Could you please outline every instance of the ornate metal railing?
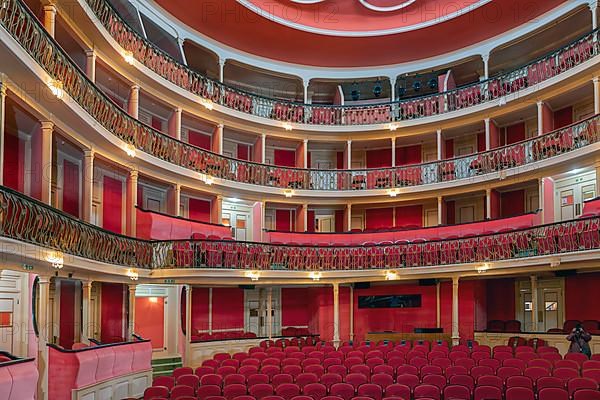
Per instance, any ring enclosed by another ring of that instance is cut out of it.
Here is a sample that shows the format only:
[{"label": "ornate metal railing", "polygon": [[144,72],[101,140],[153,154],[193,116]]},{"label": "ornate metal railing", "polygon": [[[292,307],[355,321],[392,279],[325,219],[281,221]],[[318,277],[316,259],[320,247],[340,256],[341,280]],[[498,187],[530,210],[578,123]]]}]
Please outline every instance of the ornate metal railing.
[{"label": "ornate metal railing", "polygon": [[[345,170],[317,170],[281,167],[239,160],[216,154],[170,137],[131,117],[96,87],[48,34],[21,0],[5,0],[6,7],[0,8],[0,23],[15,39],[56,81],[61,83],[63,89],[104,128],[122,140],[139,150],[176,165],[216,178],[250,184],[287,189],[320,190],[334,191],[347,190],[395,189],[462,179],[528,164],[589,145],[599,141],[597,116],[535,138],[485,152],[452,159],[392,168]],[[101,5],[105,0],[98,0]]]},{"label": "ornate metal railing", "polygon": [[474,263],[481,263],[600,249],[600,217],[596,216],[557,223],[484,235],[478,235],[427,241],[423,239],[351,246],[335,245],[327,246],[293,245],[216,240],[147,241],[118,235],[81,221],[60,211],[12,190],[0,186],[0,235],[65,253],[115,265],[147,269],[178,268],[310,271],[392,269]]},{"label": "ornate metal railing", "polygon": [[134,266],[138,268],[152,268],[154,251],[154,245],[150,242],[116,234],[84,222],[45,204],[5,187],[0,186],[0,235],[60,252],[66,255],[77,256],[106,263],[124,266]]},{"label": "ornate metal railing", "polygon": [[498,99],[515,92],[533,86],[571,69],[598,54],[597,31],[590,32],[572,43],[513,71],[479,82],[445,92],[428,95],[422,97],[377,104],[349,106],[314,105],[264,97],[231,87],[202,75],[178,61],[132,29],[107,0],[86,0],[91,10],[116,42],[126,51],[131,53],[135,59],[163,78],[192,93],[222,106],[256,116],[286,122],[319,125],[362,125],[381,124],[422,118],[451,112]]}]

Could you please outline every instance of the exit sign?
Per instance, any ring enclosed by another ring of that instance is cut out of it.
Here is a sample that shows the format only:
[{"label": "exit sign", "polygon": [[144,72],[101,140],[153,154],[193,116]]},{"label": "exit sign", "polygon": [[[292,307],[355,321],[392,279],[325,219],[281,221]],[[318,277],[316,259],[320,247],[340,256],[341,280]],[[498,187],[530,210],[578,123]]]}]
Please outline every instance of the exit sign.
[{"label": "exit sign", "polygon": [[174,284],[175,282],[175,280],[173,279],[165,279],[164,282],[166,284]]}]

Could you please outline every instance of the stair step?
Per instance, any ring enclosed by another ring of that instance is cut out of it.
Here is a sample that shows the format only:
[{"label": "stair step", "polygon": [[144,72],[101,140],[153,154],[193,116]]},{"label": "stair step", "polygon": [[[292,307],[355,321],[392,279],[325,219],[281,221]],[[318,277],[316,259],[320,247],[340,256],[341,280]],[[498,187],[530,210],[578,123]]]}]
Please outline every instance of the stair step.
[{"label": "stair step", "polygon": [[152,360],[153,377],[162,376],[167,376],[172,375],[173,371],[177,368],[182,366],[182,357],[166,357],[164,358],[157,358]]}]

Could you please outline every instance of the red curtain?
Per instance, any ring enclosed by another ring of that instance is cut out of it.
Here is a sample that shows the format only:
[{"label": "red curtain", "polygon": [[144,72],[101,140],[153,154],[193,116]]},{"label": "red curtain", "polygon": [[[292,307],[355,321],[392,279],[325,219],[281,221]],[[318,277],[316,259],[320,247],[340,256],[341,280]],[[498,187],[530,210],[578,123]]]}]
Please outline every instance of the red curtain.
[{"label": "red curtain", "polygon": [[102,226],[103,228],[116,233],[122,233],[122,182],[119,180],[105,176],[103,182],[103,201]]},{"label": "red curtain", "polygon": [[501,193],[500,207],[501,209],[500,217],[510,217],[524,214],[525,210],[525,190],[516,190],[513,191]]},{"label": "red curtain", "polygon": [[396,165],[398,166],[416,164],[421,163],[422,158],[421,157],[421,145],[415,145],[411,146],[399,147],[396,150]]},{"label": "red curtain", "polygon": [[293,219],[292,210],[281,210],[277,209],[279,210],[275,210],[275,226],[276,224],[275,230],[289,232],[293,231],[293,222],[292,224]]},{"label": "red curtain", "polygon": [[395,212],[396,216],[395,221],[395,227],[402,227],[413,226],[422,227],[423,218],[422,217],[423,210],[421,205],[416,205],[414,206],[396,207]]},{"label": "red curtain", "polygon": [[294,150],[274,149],[274,165],[278,166],[295,167],[296,165],[296,154]]},{"label": "red curtain", "polygon": [[76,217],[79,217],[79,187],[80,185],[79,170],[77,165],[67,160],[64,160],[63,167],[63,197],[62,201],[63,211]]},{"label": "red curtain", "polygon": [[237,147],[237,158],[241,160],[249,160],[249,146],[244,144],[238,144]]},{"label": "red curtain", "polygon": [[103,282],[101,288],[101,342],[106,343],[114,342],[115,341],[123,336],[124,316],[123,310],[124,306],[124,293],[122,284]]},{"label": "red curtain", "polygon": [[391,162],[391,149],[380,149],[376,150],[372,150],[366,151],[366,168],[381,168],[390,167],[392,163]]},{"label": "red curtain", "polygon": [[365,224],[367,230],[372,230],[386,228],[393,228],[393,208],[379,208],[377,209],[367,209],[365,213]]},{"label": "red curtain", "polygon": [[213,329],[236,329],[243,330],[244,326],[244,290],[236,287],[234,288],[213,288],[213,299],[212,303],[213,307],[212,313],[213,317]]},{"label": "red curtain", "polygon": [[554,112],[554,129],[559,129],[563,127],[567,126],[573,123],[573,108],[570,106]]},{"label": "red curtain", "polygon": [[59,338],[59,345],[66,349],[70,349],[74,342],[75,322],[75,282],[70,280],[60,280],[60,315]]},{"label": "red curtain", "polygon": [[207,150],[211,150],[211,136],[200,132],[192,131],[194,130],[188,130],[188,142],[193,145]]},{"label": "red curtain", "polygon": [[506,127],[506,143],[507,145],[518,142],[524,140],[526,136],[525,124],[524,122],[516,124]]},{"label": "red curtain", "polygon": [[189,219],[202,222],[211,222],[211,205],[210,201],[192,198],[189,198],[188,211]]}]

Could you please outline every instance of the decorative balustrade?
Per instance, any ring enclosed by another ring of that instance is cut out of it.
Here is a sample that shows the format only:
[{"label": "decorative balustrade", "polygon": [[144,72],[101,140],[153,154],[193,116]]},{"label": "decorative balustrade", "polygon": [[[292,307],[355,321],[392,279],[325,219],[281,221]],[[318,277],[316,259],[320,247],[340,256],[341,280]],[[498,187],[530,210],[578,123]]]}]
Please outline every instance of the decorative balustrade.
[{"label": "decorative balustrade", "polygon": [[499,233],[426,240],[418,238],[378,244],[369,243],[349,246],[339,245],[323,246],[259,243],[228,240],[201,240],[149,241],[121,236],[86,223],[5,187],[0,187],[0,235],[65,253],[111,264],[147,269],[180,268],[262,270],[316,271],[392,269],[474,263],[481,263],[600,249],[600,217],[596,215],[564,222],[513,230],[503,229]]},{"label": "decorative balustrade", "polygon": [[368,125],[389,123],[417,119],[452,112],[495,100],[538,84],[573,68],[598,54],[597,31],[591,32],[570,44],[513,71],[479,82],[445,92],[428,95],[422,97],[377,104],[350,106],[314,105],[264,97],[231,87],[202,75],[179,62],[131,28],[107,0],[86,0],[91,10],[111,36],[126,52],[130,52],[135,59],[166,80],[196,95],[228,108],[264,118],[291,123],[301,123],[315,125]]},{"label": "decorative balustrade", "polygon": [[[597,127],[599,115],[542,136],[477,154],[428,163],[379,169],[335,170],[318,170],[281,167],[239,160],[216,154],[170,137],[131,117],[95,86],[50,36],[21,0],[5,0],[5,7],[0,8],[0,23],[55,80],[61,83],[63,89],[103,127],[121,140],[154,157],[213,178],[255,185],[286,189],[337,191],[365,191],[375,189],[395,189],[458,180],[525,165],[596,143],[600,140]],[[536,82],[556,70],[554,66],[569,65],[580,61],[579,49],[595,36],[595,32],[570,47],[568,52],[563,48],[549,64],[548,58],[530,65],[525,72],[513,72],[508,82],[521,82],[516,86],[512,84],[493,84],[489,81],[482,83],[497,96],[502,96],[526,82]],[[184,66],[174,69],[167,59],[160,58],[153,47],[146,45],[143,59],[153,60],[171,75],[181,77],[177,82],[200,81],[196,75],[186,75]],[[461,107],[483,98],[480,91],[463,88],[458,90],[460,101],[444,102],[444,107]],[[396,104],[401,115],[412,116],[417,111],[431,108],[418,103],[429,101],[424,98]],[[102,20],[108,19],[111,25],[121,21],[111,8],[102,0],[89,0],[96,8],[100,7]],[[311,118],[322,111],[328,115],[340,116],[338,108],[317,107],[309,112]],[[133,31],[126,35],[133,44],[138,38]],[[210,87],[219,87],[216,82],[207,81]],[[231,104],[247,104],[238,100],[231,100]]]}]

